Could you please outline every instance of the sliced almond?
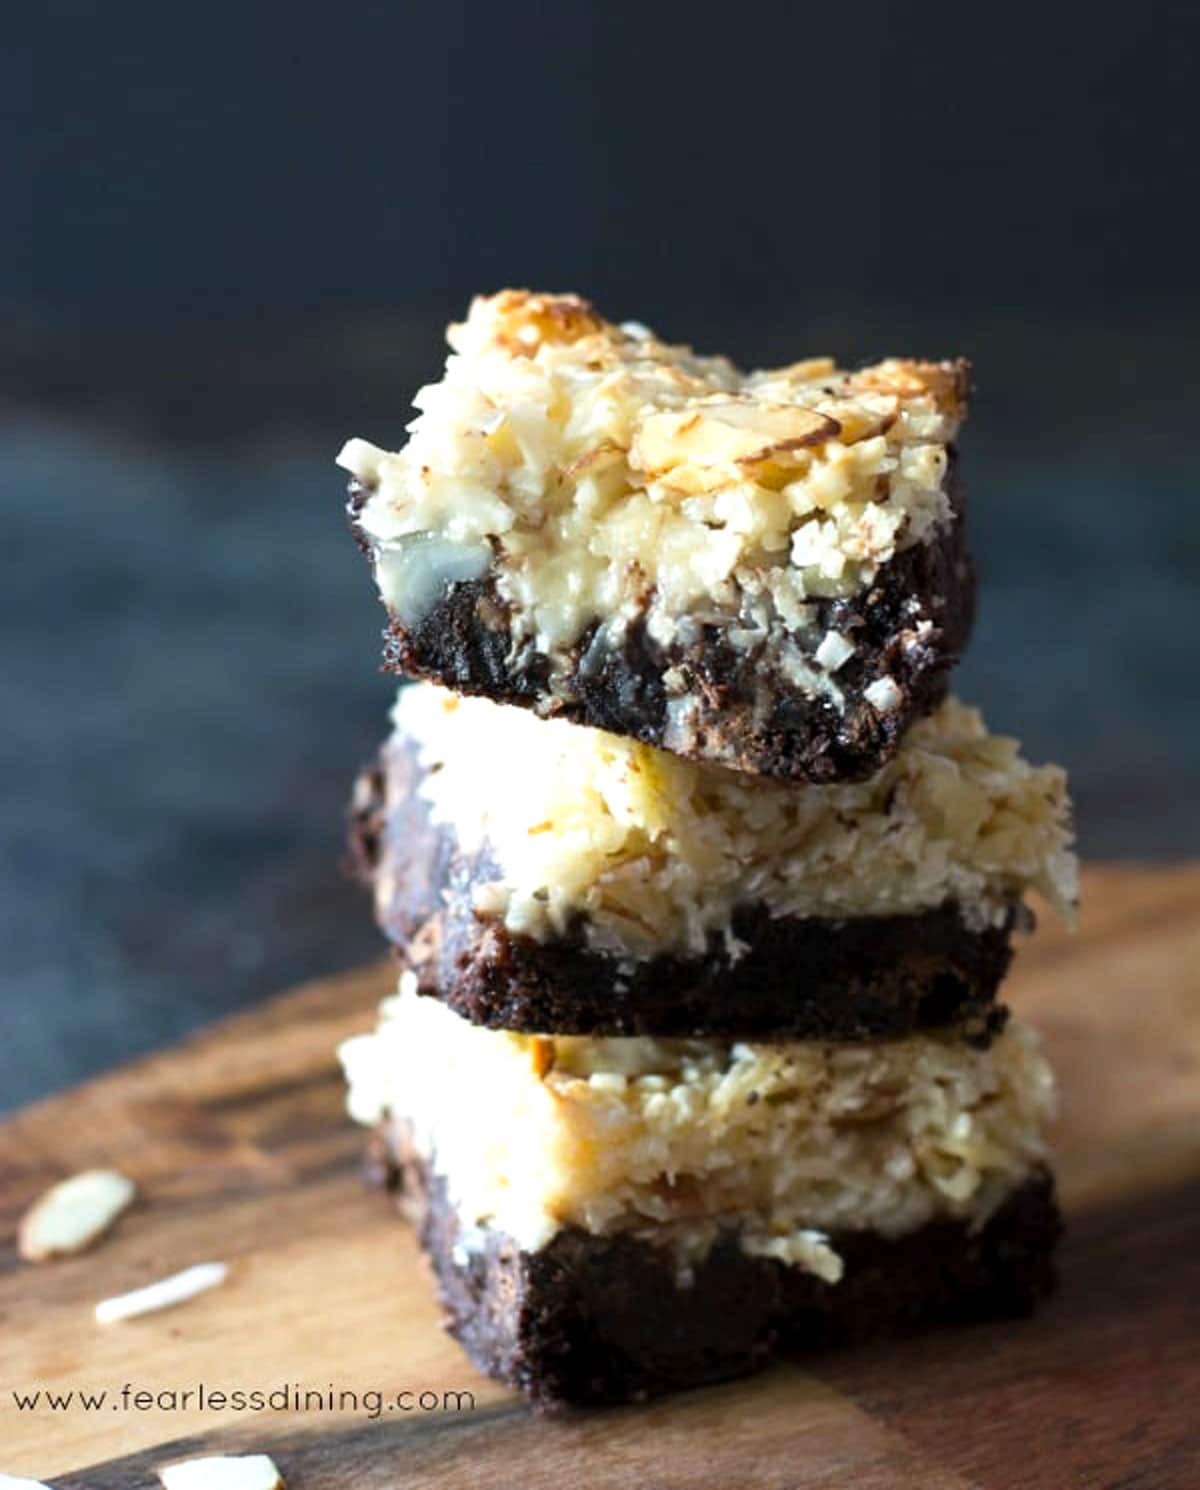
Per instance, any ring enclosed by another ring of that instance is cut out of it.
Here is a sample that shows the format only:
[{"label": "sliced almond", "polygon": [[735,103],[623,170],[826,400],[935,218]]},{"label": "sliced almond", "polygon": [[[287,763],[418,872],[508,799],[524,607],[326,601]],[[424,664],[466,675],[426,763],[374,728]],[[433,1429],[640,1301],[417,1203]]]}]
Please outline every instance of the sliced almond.
[{"label": "sliced almond", "polygon": [[172,1307],[185,1302],[223,1283],[229,1274],[227,1264],[214,1262],[198,1264],[132,1292],[101,1301],[94,1309],[97,1323],[107,1324]]},{"label": "sliced almond", "polygon": [[837,375],[837,367],[833,358],[819,356],[800,360],[781,368],[771,370],[771,377],[785,377],[790,380],[803,381],[812,381]]},{"label": "sliced almond", "polygon": [[26,1213],[18,1228],[18,1250],[26,1261],[39,1262],[84,1251],[98,1241],[112,1226],[137,1195],[132,1181],[116,1171],[97,1169],[82,1172],[57,1184],[44,1193]]},{"label": "sliced almond", "polygon": [[267,1454],[210,1456],[180,1462],[160,1468],[156,1473],[166,1490],[283,1490],[284,1482],[276,1464]]},{"label": "sliced almond", "polygon": [[970,364],[964,359],[937,363],[917,360],[891,358],[848,375],[844,383],[847,392],[866,391],[888,393],[904,399],[928,396],[939,410],[952,417],[960,416],[969,392]]},{"label": "sliced almond", "polygon": [[630,466],[653,477],[662,477],[682,467],[697,473],[713,472],[719,478],[731,466],[750,466],[801,448],[820,444],[840,434],[838,421],[800,405],[770,404],[731,400],[709,402],[678,411],[652,414],[642,421],[634,437],[630,454]]},{"label": "sliced almond", "polygon": [[901,401],[896,395],[867,394],[862,400],[853,403],[843,399],[838,403],[838,422],[842,425],[841,442],[848,445],[886,434],[896,422],[899,416]]},{"label": "sliced almond", "polygon": [[562,469],[562,476],[569,480],[576,480],[585,475],[595,475],[617,463],[623,458],[624,454],[620,447],[611,441],[604,441],[581,454]]}]

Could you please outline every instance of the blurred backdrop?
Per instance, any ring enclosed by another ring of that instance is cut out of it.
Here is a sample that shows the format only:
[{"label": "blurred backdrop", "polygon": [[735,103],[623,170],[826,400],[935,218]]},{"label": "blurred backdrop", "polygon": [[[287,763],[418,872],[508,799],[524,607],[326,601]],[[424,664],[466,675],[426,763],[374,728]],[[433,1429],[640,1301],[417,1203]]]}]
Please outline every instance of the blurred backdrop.
[{"label": "blurred backdrop", "polygon": [[342,809],[352,774],[381,736],[392,687],[377,671],[380,612],[343,522],[335,451],[349,433],[399,443],[413,389],[440,369],[442,328],[475,291],[509,284],[584,291],[607,312],[756,365],[826,351],[846,360],[895,353],[972,356],[979,392],[965,447],[985,603],[959,688],[1039,758],[1061,758],[1072,770],[1086,854],[1170,858],[1200,850],[1200,695],[1196,644],[1200,509],[1194,462],[1200,6],[1184,3],[972,6],[861,0],[852,5],[466,4],[71,4],[26,7],[0,77],[19,118],[7,134],[0,276],[6,331],[0,346],[3,784],[1,1105],[11,1106],[297,980],[379,954],[366,906],[338,875]]}]

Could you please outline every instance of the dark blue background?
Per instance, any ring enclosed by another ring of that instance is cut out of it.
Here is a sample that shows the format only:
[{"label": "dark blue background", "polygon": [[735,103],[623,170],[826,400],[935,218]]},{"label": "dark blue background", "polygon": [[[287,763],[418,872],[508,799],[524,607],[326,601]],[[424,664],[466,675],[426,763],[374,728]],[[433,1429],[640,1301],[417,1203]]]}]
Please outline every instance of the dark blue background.
[{"label": "dark blue background", "polygon": [[6,133],[0,379],[3,845],[0,886],[4,995],[0,1104],[13,1104],[289,983],[375,953],[366,905],[337,876],[341,811],[351,775],[381,734],[391,686],[376,673],[379,618],[366,574],[343,528],[334,451],[349,432],[397,442],[412,389],[439,366],[441,326],[477,290],[512,283],[587,291],[608,311],[757,364],[827,350],[846,360],[894,351],[973,356],[980,393],[965,445],[985,592],[980,627],[959,687],[1038,755],[1072,767],[1088,853],[1166,857],[1200,845],[1200,710],[1195,639],[1200,528],[1195,462],[1198,7],[1179,4],[972,7],[859,0],[854,6],[587,5],[70,5],[25,8],[0,83],[18,121]]}]

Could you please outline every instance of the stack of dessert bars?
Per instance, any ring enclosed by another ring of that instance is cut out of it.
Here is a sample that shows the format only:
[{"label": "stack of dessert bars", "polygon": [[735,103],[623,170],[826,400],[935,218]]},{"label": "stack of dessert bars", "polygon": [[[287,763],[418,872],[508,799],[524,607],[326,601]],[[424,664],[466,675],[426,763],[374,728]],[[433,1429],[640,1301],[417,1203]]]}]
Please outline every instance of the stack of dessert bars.
[{"label": "stack of dessert bars", "polygon": [[890,360],[850,373],[818,359],[755,374],[601,318],[581,298],[510,291],[476,300],[398,455],[354,439],[344,448],[352,521],[387,608],[386,665],[407,676],[380,759],[355,788],[354,851],[402,970],[374,1031],[343,1046],[352,1115],[367,1126],[432,1265],[448,1326],[479,1366],[545,1405],[630,1400],[733,1376],[785,1353],[929,1324],[1026,1312],[1049,1288],[1059,1223],[1045,1141],[1055,1088],[1035,1035],[997,1001],[1014,934],[1031,926],[1028,894],[1070,916],[1077,892],[1064,773],[1032,765],[946,687],[972,623],[974,588],[955,445],[968,391],[965,364]]}]

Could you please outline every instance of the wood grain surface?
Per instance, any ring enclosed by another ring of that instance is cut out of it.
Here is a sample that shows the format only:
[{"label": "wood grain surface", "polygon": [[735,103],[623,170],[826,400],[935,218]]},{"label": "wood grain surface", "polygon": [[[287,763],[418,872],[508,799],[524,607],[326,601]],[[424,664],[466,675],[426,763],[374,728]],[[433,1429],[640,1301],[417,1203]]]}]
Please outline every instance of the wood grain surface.
[{"label": "wood grain surface", "polygon": [[[1058,1170],[1069,1222],[1059,1295],[1032,1321],[961,1329],[782,1366],[761,1377],[637,1408],[536,1419],[514,1395],[480,1378],[439,1326],[430,1287],[409,1232],[359,1179],[362,1134],[345,1120],[333,1046],[366,1026],[391,977],[385,965],[302,988],[160,1054],[26,1110],[0,1127],[0,1471],[95,1490],[155,1486],[155,1467],[190,1454],[260,1450],[274,1454],[291,1490],[417,1486],[855,1487],[921,1486],[921,1490],[1195,1490],[1200,1484],[1200,869],[1091,871],[1078,935],[1047,928],[1021,953],[1007,994],[1021,1014],[1039,1023],[1063,1081]],[[114,1165],[138,1180],[143,1197],[93,1253],[34,1268],[17,1260],[14,1235],[21,1210],[50,1182],[90,1164]],[[96,1300],[210,1258],[231,1264],[226,1286],[175,1310],[104,1328],[92,1319]],[[359,1392],[342,1410],[200,1410],[179,1400],[202,1384],[210,1391]],[[101,1405],[19,1410],[13,1392],[109,1393]],[[124,1385],[159,1397],[141,1409],[119,1397]],[[433,1411],[414,1408],[404,1392],[440,1394]],[[472,1406],[440,1395],[473,1393]]]}]

